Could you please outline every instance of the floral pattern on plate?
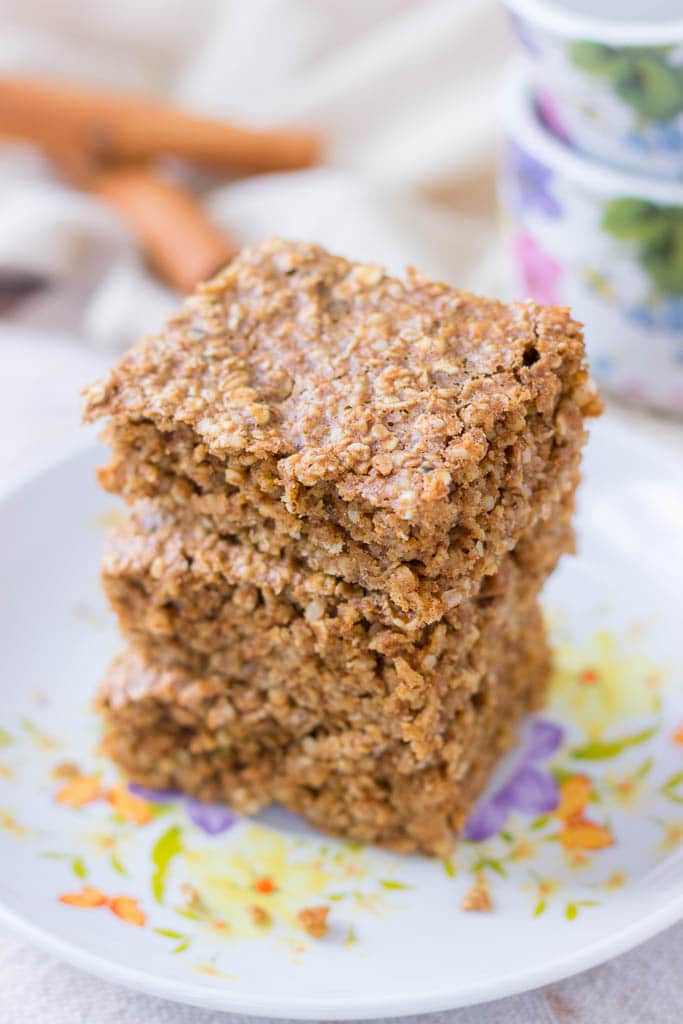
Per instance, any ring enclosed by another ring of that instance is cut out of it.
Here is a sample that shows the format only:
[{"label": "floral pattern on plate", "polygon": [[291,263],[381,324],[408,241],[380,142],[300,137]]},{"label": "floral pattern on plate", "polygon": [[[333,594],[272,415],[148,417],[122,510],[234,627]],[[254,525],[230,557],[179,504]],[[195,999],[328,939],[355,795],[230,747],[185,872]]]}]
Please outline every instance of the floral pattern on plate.
[{"label": "floral pattern on plate", "polygon": [[[125,783],[96,755],[81,764],[59,758],[67,743],[42,724],[38,707],[34,719],[8,724],[1,731],[3,778],[8,799],[27,749],[45,763],[45,798],[62,808],[67,849],[39,849],[40,856],[64,863],[64,885],[55,895],[67,914],[84,911],[116,915],[122,925],[151,929],[172,955],[197,955],[196,969],[216,978],[228,978],[226,952],[234,941],[269,941],[299,960],[318,941],[334,942],[344,952],[362,944],[364,916],[390,915],[411,887],[402,876],[403,858],[310,833],[295,834],[242,819],[222,805],[205,805],[171,791],[156,791]],[[661,705],[662,670],[630,644],[604,632],[597,632],[585,649],[561,643],[546,710],[525,724],[518,748],[506,759],[470,819],[454,855],[441,865],[446,879],[458,886],[452,908],[495,907],[510,886],[527,894],[529,915],[540,917],[553,907],[570,923],[629,882],[619,854],[623,821],[636,815],[650,835],[650,857],[657,862],[683,842],[683,771],[662,763],[662,754],[683,747],[683,723],[667,736]],[[0,816],[0,827],[21,843],[42,847],[41,837],[21,825],[21,809],[9,803]],[[117,891],[101,882],[102,864],[112,868],[121,881]],[[94,737],[98,724],[93,718],[89,725]],[[485,901],[473,903],[472,891]]]}]

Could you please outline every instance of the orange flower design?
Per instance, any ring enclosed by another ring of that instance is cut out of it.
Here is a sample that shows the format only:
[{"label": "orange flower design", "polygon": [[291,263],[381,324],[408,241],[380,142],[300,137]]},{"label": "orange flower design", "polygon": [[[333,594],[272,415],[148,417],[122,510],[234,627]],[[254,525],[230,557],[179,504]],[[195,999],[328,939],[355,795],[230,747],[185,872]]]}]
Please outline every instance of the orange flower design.
[{"label": "orange flower design", "polygon": [[146,922],[146,916],[140,907],[138,902],[135,898],[124,896],[120,896],[112,898],[108,901],[108,905],[111,911],[119,918],[127,923],[140,927],[144,926]]},{"label": "orange flower design", "polygon": [[59,898],[61,903],[71,906],[87,909],[102,906],[108,903],[107,897],[100,891],[90,886],[86,885],[78,892],[62,894]]},{"label": "orange flower design", "polygon": [[127,923],[140,927],[144,926],[146,922],[146,915],[135,898],[123,896],[108,897],[98,889],[85,885],[80,891],[64,894],[58,898],[63,904],[83,909],[90,909],[105,906],[118,917]]},{"label": "orange flower design", "polygon": [[55,797],[57,802],[73,808],[80,808],[101,798],[103,793],[99,775],[84,775],[80,773],[72,776],[58,792]]},{"label": "orange flower design", "polygon": [[138,825],[146,825],[152,818],[152,808],[148,801],[129,792],[125,785],[120,785],[107,789],[103,787],[99,774],[86,775],[75,765],[58,765],[55,771],[56,776],[64,780],[64,784],[54,797],[57,802],[72,808],[79,809],[88,804],[103,800],[109,803],[115,815]]},{"label": "orange flower design", "polygon": [[151,807],[148,801],[129,792],[125,786],[120,785],[111,789],[107,792],[106,797],[115,814],[137,825],[145,825],[152,819]]},{"label": "orange flower design", "polygon": [[564,780],[560,788],[560,802],[554,813],[562,823],[559,839],[563,847],[569,851],[596,851],[614,844],[614,839],[607,828],[592,821],[585,816],[585,810],[590,798],[591,790],[591,781],[586,775],[574,775]]}]

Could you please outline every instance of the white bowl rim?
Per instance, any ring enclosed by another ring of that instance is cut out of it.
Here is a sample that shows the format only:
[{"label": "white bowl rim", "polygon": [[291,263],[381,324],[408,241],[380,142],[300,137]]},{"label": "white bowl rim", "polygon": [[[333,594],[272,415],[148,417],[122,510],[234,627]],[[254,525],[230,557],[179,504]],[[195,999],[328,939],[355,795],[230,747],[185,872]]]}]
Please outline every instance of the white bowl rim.
[{"label": "white bowl rim", "polygon": [[550,32],[564,37],[592,41],[615,46],[665,46],[683,43],[683,18],[667,18],[625,22],[583,14],[560,8],[551,0],[503,0],[505,7],[529,21]]},{"label": "white bowl rim", "polygon": [[665,180],[627,172],[599,162],[570,148],[567,144],[556,138],[541,124],[535,112],[532,81],[520,58],[513,61],[504,79],[503,90],[505,115],[503,121],[505,136],[520,145],[524,150],[544,164],[582,186],[587,191],[609,196],[627,196],[644,199],[662,205],[683,206],[683,182]]}]

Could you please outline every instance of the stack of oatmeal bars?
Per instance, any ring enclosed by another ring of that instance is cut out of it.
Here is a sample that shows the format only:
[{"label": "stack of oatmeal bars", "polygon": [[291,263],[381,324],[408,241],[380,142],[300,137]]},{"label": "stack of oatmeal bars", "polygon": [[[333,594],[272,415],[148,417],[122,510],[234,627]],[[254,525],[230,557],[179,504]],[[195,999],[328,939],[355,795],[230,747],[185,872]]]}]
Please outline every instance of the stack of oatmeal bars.
[{"label": "stack of oatmeal bars", "polygon": [[248,814],[276,800],[323,830],[404,850],[446,853],[522,715],[542,700],[551,660],[538,601],[539,589],[562,553],[572,548],[571,518],[586,418],[600,409],[587,373],[581,331],[566,310],[480,299],[410,271],[405,281],[389,277],[377,266],[354,264],[314,246],[273,240],[246,250],[218,276],[198,289],[160,336],[143,339],[86,396],[86,418],[108,417],[105,435],[113,454],[100,482],[132,504],[129,518],[107,541],[103,581],[128,646],[110,668],[98,697],[107,725],[104,748],[133,779],[151,787],[176,787],[205,800],[221,799]]}]

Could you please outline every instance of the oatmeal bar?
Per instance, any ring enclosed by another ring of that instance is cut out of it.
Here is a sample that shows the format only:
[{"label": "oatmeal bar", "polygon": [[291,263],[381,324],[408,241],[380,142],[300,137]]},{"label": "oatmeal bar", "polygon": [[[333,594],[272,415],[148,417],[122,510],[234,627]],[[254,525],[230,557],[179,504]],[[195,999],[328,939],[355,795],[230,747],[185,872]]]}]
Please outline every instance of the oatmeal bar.
[{"label": "oatmeal bar", "polygon": [[444,726],[476,688],[503,640],[515,642],[530,607],[560,554],[571,545],[570,503],[555,524],[538,536],[527,537],[504,559],[495,576],[486,578],[476,596],[451,609],[439,623],[407,631],[398,623],[383,618],[374,594],[328,575],[306,572],[292,563],[276,563],[246,545],[219,537],[201,521],[180,521],[144,502],[123,526],[110,535],[103,564],[103,582],[125,638],[159,667],[181,667],[195,674],[221,674],[231,682],[250,683],[253,699],[264,714],[310,731],[340,717],[409,744],[404,757],[421,760],[440,748]]},{"label": "oatmeal bar", "polygon": [[438,621],[448,609],[477,592],[483,575],[492,575],[523,533],[548,521],[576,487],[584,417],[598,412],[598,402],[587,375],[581,331],[565,311],[524,302],[507,305],[458,291],[411,271],[404,281],[389,277],[379,267],[351,263],[312,245],[271,241],[248,250],[192,296],[162,334],[139,342],[86,397],[86,418],[109,417],[106,435],[113,448],[112,463],[100,474],[104,486],[129,498],[152,497],[168,510],[209,518],[216,531],[278,558],[294,557],[310,568],[382,594],[395,613],[414,626]]},{"label": "oatmeal bar", "polygon": [[380,267],[351,263],[316,246],[275,240],[244,251],[228,268],[197,290],[159,336],[143,339],[86,396],[86,419],[105,418],[112,460],[99,474],[104,487],[126,498],[133,510],[108,541],[102,579],[128,648],[112,665],[98,697],[106,727],[105,749],[134,779],[149,786],[177,787],[204,800],[223,799],[247,814],[277,801],[326,831],[403,850],[446,853],[522,715],[542,699],[551,661],[537,594],[562,553],[572,548],[571,519],[586,418],[600,409],[587,374],[581,331],[565,310],[482,299],[410,272],[403,281],[387,276]]},{"label": "oatmeal bar", "polygon": [[388,737],[370,721],[356,723],[343,715],[300,721],[271,702],[264,704],[256,684],[227,682],[223,675],[195,676],[180,668],[160,668],[133,649],[115,660],[99,694],[100,707],[107,723],[104,748],[136,781],[151,787],[178,788],[203,800],[225,800],[241,812],[252,814],[275,800],[324,831],[405,851],[419,850],[434,855],[447,854],[499,756],[511,745],[519,718],[541,701],[549,672],[549,656],[542,617],[536,603],[532,603],[515,641],[494,641],[488,668],[444,726],[442,741],[419,766],[405,757],[406,742]]}]

